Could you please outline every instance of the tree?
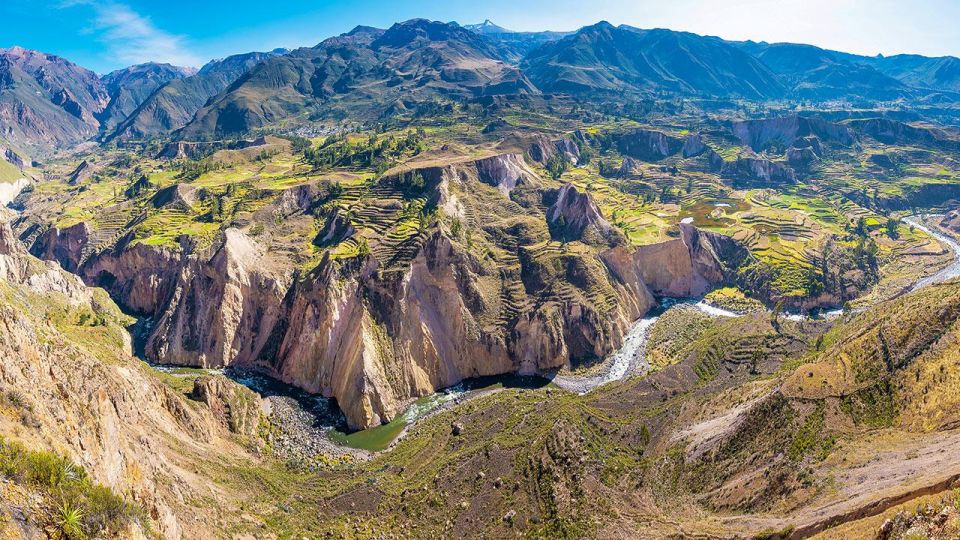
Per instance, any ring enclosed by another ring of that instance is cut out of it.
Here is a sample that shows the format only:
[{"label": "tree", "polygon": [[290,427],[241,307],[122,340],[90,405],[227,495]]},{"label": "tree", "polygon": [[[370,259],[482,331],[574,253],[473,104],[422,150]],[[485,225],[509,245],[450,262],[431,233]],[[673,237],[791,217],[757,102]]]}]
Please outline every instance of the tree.
[{"label": "tree", "polygon": [[371,251],[367,240],[365,237],[361,237],[358,243],[357,254],[358,257],[364,258],[370,255]]},{"label": "tree", "polygon": [[899,238],[898,227],[899,221],[891,217],[887,219],[886,226],[888,236],[892,239],[896,239]]},{"label": "tree", "polygon": [[421,210],[418,215],[418,232],[422,233],[426,231],[436,223],[436,213],[432,211],[426,210]]},{"label": "tree", "polygon": [[860,216],[857,220],[856,225],[854,231],[856,235],[866,239],[869,231],[864,218]]},{"label": "tree", "polygon": [[559,180],[560,178],[567,169],[569,164],[565,156],[559,153],[556,153],[547,160],[546,168],[552,179]]},{"label": "tree", "polygon": [[771,325],[775,328],[778,333],[780,332],[780,318],[784,310],[785,305],[785,301],[781,298],[775,305],[770,315],[770,319]]}]

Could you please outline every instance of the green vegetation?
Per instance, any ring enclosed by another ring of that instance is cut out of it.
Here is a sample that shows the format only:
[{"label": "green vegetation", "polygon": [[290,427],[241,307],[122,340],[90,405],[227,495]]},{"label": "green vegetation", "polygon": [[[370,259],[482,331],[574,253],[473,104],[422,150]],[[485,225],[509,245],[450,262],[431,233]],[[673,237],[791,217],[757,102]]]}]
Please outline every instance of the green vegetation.
[{"label": "green vegetation", "polygon": [[133,523],[142,528],[148,527],[148,521],[140,508],[128,503],[108,489],[93,482],[82,468],[56,454],[29,450],[17,443],[0,438],[0,476],[9,481],[38,491],[42,496],[42,503],[50,525],[66,539],[97,538],[123,534]]},{"label": "green vegetation", "polygon": [[0,158],[0,183],[4,183],[13,182],[24,177],[24,174],[15,166],[4,159]]}]

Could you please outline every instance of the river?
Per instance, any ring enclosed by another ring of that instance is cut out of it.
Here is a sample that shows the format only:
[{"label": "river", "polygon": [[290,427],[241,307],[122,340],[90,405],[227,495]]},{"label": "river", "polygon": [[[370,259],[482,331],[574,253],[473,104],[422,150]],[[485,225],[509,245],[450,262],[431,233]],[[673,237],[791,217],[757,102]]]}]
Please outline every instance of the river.
[{"label": "river", "polygon": [[960,276],[960,243],[955,239],[928,227],[922,223],[921,219],[925,217],[929,218],[937,216],[911,216],[903,219],[903,221],[933,237],[953,251],[954,255],[954,261],[949,265],[935,274],[920,280],[909,289],[913,291]]},{"label": "river", "polygon": [[[704,313],[713,317],[739,317],[741,314],[713,306],[699,299],[687,300],[666,298],[661,301],[661,306],[634,324],[628,333],[621,348],[610,357],[601,373],[589,375],[557,375],[551,380],[554,384],[562,388],[582,394],[589,392],[605,384],[623,379],[629,375],[641,375],[649,371],[650,366],[645,357],[646,345],[651,329],[665,310],[673,305],[680,303],[692,305]],[[924,216],[911,216],[903,219],[904,222],[932,236],[954,252],[954,261],[945,268],[930,276],[918,280],[909,290],[913,291],[960,276],[960,242],[923,224],[921,220],[936,217],[934,214]],[[808,315],[793,313],[784,314],[785,319],[797,321],[811,319]],[[833,318],[842,315],[843,310],[829,310],[820,314],[818,318]]]},{"label": "river", "polygon": [[[678,304],[689,305],[712,317],[721,318],[741,317],[739,313],[708,304],[701,299],[662,298],[659,305],[633,324],[624,339],[622,346],[605,361],[599,372],[587,375],[559,374],[546,378],[509,375],[464,381],[456,386],[419,399],[390,423],[364,431],[349,433],[342,415],[328,399],[305,393],[259,375],[228,370],[228,375],[269,399],[276,397],[293,397],[294,407],[304,410],[312,417],[311,426],[302,427],[300,431],[315,431],[312,437],[325,439],[339,445],[375,452],[386,449],[401,436],[407,426],[449,405],[469,398],[471,394],[493,391],[503,387],[538,387],[550,382],[563,389],[581,394],[587,393],[601,386],[632,376],[647,373],[651,368],[645,354],[650,331],[665,311]],[[960,276],[960,243],[924,225],[915,217],[909,217],[905,222],[934,237],[954,252],[954,262],[935,274],[917,281],[910,290],[914,290]],[[184,370],[183,376],[197,375],[193,370],[154,366],[177,376]],[[818,318],[831,318],[842,314],[841,309],[821,313]],[[793,320],[809,319],[808,315],[784,314],[785,318]],[[223,370],[202,370],[219,373]]]}]

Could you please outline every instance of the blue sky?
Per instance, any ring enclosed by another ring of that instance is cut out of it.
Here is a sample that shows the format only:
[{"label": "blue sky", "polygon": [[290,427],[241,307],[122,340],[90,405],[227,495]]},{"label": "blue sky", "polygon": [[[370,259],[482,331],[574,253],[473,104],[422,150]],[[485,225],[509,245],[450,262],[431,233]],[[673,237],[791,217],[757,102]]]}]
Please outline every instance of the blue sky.
[{"label": "blue sky", "polygon": [[0,20],[4,21],[0,47],[18,45],[60,55],[101,73],[131,64],[153,60],[198,67],[210,59],[253,50],[309,46],[361,24],[382,27],[414,17],[471,23],[489,18],[500,25],[517,30],[570,30],[602,19],[644,28],[662,27],[736,39],[801,42],[862,54],[911,53],[960,56],[960,0],[916,0],[911,2],[890,0],[632,0],[483,0],[412,1],[236,0],[229,2],[202,0],[0,0]]}]

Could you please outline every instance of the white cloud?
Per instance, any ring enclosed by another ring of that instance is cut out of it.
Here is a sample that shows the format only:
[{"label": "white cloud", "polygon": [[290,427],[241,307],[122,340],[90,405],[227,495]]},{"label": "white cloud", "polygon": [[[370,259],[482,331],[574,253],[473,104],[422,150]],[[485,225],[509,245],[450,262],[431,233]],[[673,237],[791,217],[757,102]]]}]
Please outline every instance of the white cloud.
[{"label": "white cloud", "polygon": [[107,46],[109,52],[117,62],[128,64],[138,64],[152,61],[169,63],[181,66],[198,66],[203,62],[186,48],[184,36],[171,34],[155,26],[149,18],[138,13],[129,6],[119,2],[94,0],[68,0],[61,5],[65,7],[76,6],[85,6],[93,9],[94,17],[88,31]]}]

